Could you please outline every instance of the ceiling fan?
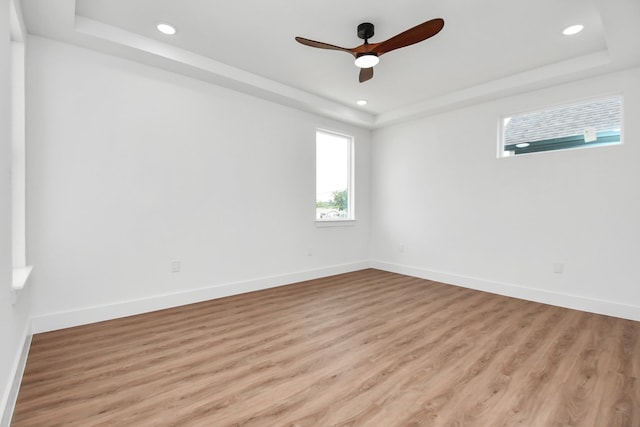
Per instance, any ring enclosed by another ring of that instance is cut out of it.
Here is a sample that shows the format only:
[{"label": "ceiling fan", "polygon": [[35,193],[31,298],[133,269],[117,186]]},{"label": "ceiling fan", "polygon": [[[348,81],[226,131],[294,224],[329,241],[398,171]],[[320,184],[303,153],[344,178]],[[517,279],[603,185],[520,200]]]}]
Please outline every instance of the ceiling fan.
[{"label": "ceiling fan", "polygon": [[304,45],[323,49],[343,51],[352,54],[355,58],[355,65],[360,67],[359,81],[362,83],[373,78],[373,66],[377,64],[380,56],[393,50],[411,45],[425,40],[435,35],[440,32],[444,25],[444,20],[440,18],[436,18],[422,23],[382,42],[369,44],[368,39],[374,37],[374,25],[371,23],[363,23],[357,26],[357,34],[359,38],[364,40],[364,44],[353,48],[346,48],[312,40],[301,37],[295,37],[295,40]]}]

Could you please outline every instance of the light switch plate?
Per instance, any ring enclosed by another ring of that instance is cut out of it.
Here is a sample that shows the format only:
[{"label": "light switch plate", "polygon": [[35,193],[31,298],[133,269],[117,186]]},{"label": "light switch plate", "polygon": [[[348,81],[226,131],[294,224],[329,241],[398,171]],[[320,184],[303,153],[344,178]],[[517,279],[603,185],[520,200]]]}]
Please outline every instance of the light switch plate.
[{"label": "light switch plate", "polygon": [[181,264],[180,261],[172,261],[171,264],[171,272],[174,273],[180,272],[181,268]]}]

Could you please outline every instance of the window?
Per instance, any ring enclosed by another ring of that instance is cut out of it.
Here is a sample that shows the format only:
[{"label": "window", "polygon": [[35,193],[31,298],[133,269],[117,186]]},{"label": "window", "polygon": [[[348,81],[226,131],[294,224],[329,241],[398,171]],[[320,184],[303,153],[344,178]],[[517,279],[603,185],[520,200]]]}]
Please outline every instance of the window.
[{"label": "window", "polygon": [[519,114],[504,118],[502,124],[500,157],[507,157],[536,152],[590,147],[617,144],[621,144],[622,106],[622,96],[615,96],[607,98],[589,101],[566,106],[547,109],[542,111]]},{"label": "window", "polygon": [[353,192],[353,137],[322,130],[316,130],[316,221],[341,221],[354,219]]},{"label": "window", "polygon": [[10,1],[11,81],[11,185],[12,197],[11,201],[12,213],[12,264],[13,268],[12,289],[18,290],[23,288],[33,267],[26,265],[26,178],[25,115],[25,32],[19,0]]}]

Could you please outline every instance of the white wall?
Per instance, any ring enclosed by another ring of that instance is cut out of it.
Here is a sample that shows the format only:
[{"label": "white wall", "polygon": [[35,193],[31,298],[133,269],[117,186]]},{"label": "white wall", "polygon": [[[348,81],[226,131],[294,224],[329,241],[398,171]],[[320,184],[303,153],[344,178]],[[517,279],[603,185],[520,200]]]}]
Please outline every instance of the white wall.
[{"label": "white wall", "polygon": [[[370,258],[381,268],[545,302],[640,319],[639,273],[635,264],[640,257],[640,123],[640,70],[633,70],[465,108],[376,131],[372,146],[370,132],[147,66],[32,36],[27,61],[28,255],[35,268],[29,287],[13,307],[11,303],[9,48],[7,37],[0,45],[0,259],[0,382],[6,385],[1,404],[5,405],[29,322],[31,298],[36,332],[364,267]],[[496,159],[498,118],[503,115],[620,91],[625,95],[625,143],[621,146]],[[314,133],[317,126],[356,136],[356,190],[358,221],[353,227],[317,228],[314,223]],[[0,30],[8,34],[7,0],[0,0]],[[564,274],[552,274],[552,263],[564,263]],[[183,263],[180,274],[169,271],[173,260]]]},{"label": "white wall", "polygon": [[[364,266],[371,257],[378,267],[522,297],[633,318],[640,305],[634,262],[640,253],[640,197],[637,189],[640,131],[632,119],[640,113],[639,70],[634,70],[512,97],[409,122],[376,131],[371,153],[369,132],[161,70],[33,36],[28,57],[29,256],[36,269],[33,275],[36,330],[44,330],[222,295],[199,291],[226,286],[242,291]],[[498,116],[615,92],[625,93],[625,144],[621,146],[496,159]],[[314,160],[314,133],[316,126],[356,135],[358,223],[355,227],[317,228],[313,222]],[[170,262],[182,261],[182,273],[170,273]],[[552,263],[564,263],[564,274],[553,274]],[[162,297],[156,305],[143,302]],[[75,315],[79,312],[94,312],[94,316]]]},{"label": "white wall", "polygon": [[[640,70],[636,69],[461,109],[387,128],[375,133],[372,154],[372,255],[376,266],[460,285],[572,307],[608,313],[640,320],[640,185]],[[624,144],[620,146],[536,154],[514,158],[496,159],[499,116],[619,92],[624,93]],[[564,274],[553,274],[552,263],[564,263]]]},{"label": "white wall", "polygon": [[15,396],[14,377],[18,368],[19,360],[25,339],[28,333],[29,297],[29,288],[22,291],[15,305],[12,305],[13,298],[12,291],[11,206],[11,151],[10,66],[10,51],[9,0],[0,0],[0,32],[3,36],[0,41],[0,225],[0,424],[7,421],[7,417],[10,411],[6,407]]},{"label": "white wall", "polygon": [[[68,316],[57,324],[46,324],[60,314],[131,302],[119,315],[158,307],[138,302],[156,297],[248,281],[256,288],[288,279],[319,276],[343,269],[360,268],[369,260],[369,194],[370,132],[144,65],[41,38],[31,37],[27,64],[28,152],[30,163],[28,178],[28,225],[30,229],[30,260],[36,267],[33,274],[35,330],[44,330],[98,318]],[[317,228],[315,224],[315,131],[318,126],[356,136],[356,190],[358,222],[352,227]],[[164,299],[163,306],[189,301],[176,295]],[[181,273],[171,273],[170,264],[174,259],[182,263]],[[99,317],[107,318],[119,314],[117,309],[105,309]],[[199,293],[194,298],[215,296],[215,293]]]}]

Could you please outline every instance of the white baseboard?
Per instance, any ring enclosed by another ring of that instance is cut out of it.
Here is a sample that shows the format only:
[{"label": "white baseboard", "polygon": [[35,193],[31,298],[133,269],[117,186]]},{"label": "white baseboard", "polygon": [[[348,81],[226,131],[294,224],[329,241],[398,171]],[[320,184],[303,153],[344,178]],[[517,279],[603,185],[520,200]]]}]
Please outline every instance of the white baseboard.
[{"label": "white baseboard", "polygon": [[32,336],[30,330],[30,324],[28,321],[24,330],[22,339],[11,370],[10,380],[7,385],[2,396],[2,401],[0,401],[0,426],[4,427],[10,425],[18,394],[19,389],[25,369]]},{"label": "white baseboard", "polygon": [[208,300],[285,285],[308,280],[370,268],[369,260],[351,263],[338,265],[245,281],[230,283],[181,292],[154,296],[142,299],[132,300],[69,311],[54,313],[33,317],[31,321],[32,330],[34,334],[134,315]]},{"label": "white baseboard", "polygon": [[553,292],[547,290],[491,281],[472,277],[429,270],[417,267],[371,260],[371,267],[378,269],[463,287],[531,301],[594,313],[607,315],[631,320],[640,321],[640,307],[611,301],[590,298],[572,294]]},{"label": "white baseboard", "polygon": [[31,319],[31,333],[39,333],[154,311],[279,286],[369,268],[373,268],[488,292],[542,303],[633,320],[640,321],[640,307],[616,302],[584,297],[579,295],[560,293],[551,291],[436,271],[410,266],[374,260],[344,264],[239,282],[235,282],[203,288],[133,300],[38,316]]}]

